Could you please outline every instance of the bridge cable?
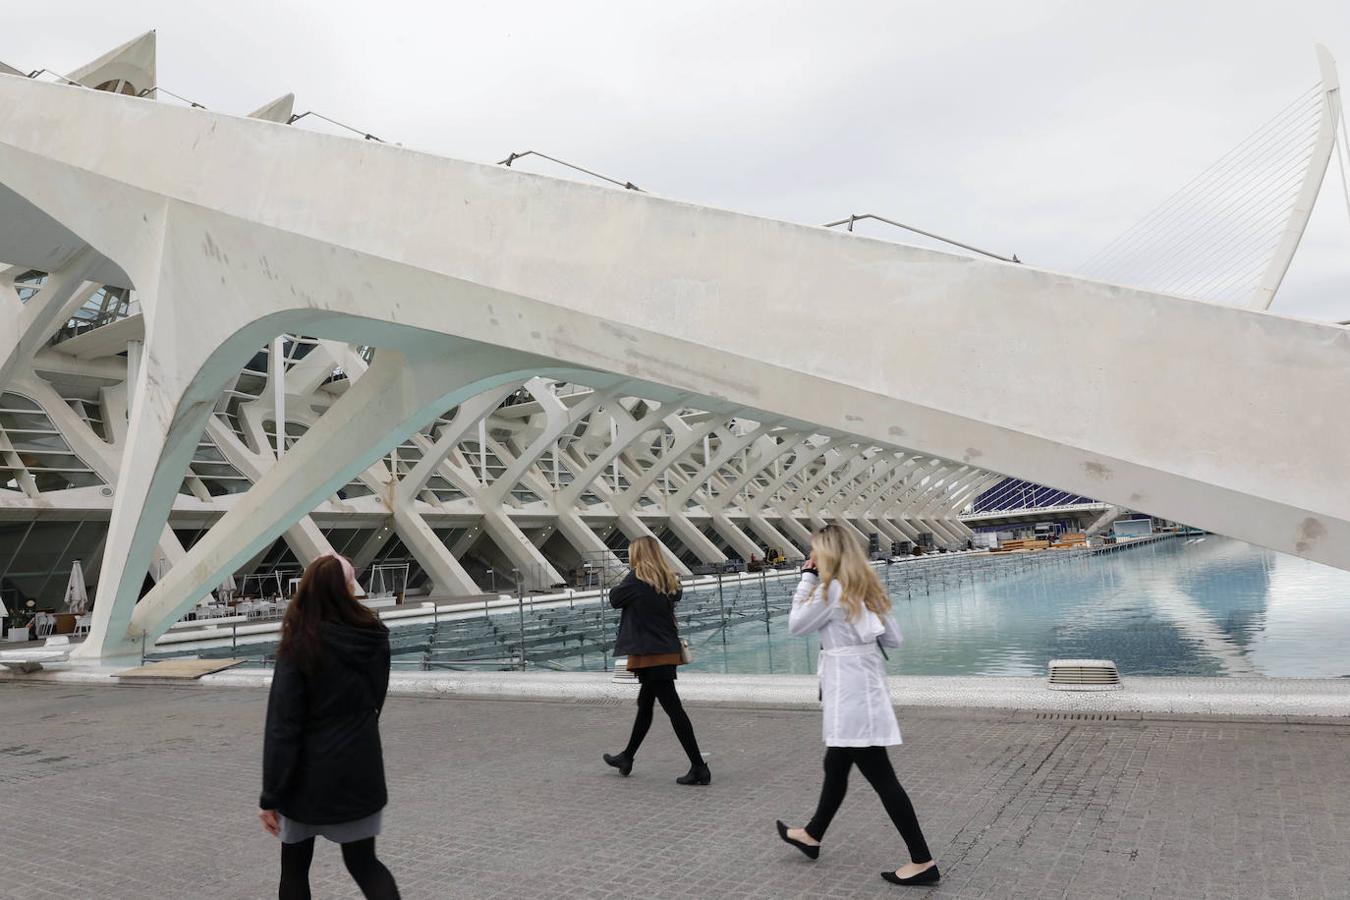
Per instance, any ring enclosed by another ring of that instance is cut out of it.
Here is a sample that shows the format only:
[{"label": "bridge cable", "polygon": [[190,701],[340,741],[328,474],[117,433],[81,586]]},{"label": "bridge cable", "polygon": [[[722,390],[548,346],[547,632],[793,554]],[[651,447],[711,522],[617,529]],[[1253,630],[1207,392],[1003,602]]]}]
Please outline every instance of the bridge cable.
[{"label": "bridge cable", "polygon": [[[1173,243],[1177,233],[1191,233],[1193,243],[1206,232],[1195,228],[1195,219],[1200,217],[1208,229],[1219,229],[1232,219],[1238,202],[1261,197],[1261,192],[1274,186],[1282,189],[1287,181],[1297,176],[1299,167],[1306,167],[1306,155],[1312,144],[1312,137],[1306,137],[1304,145],[1293,147],[1276,147],[1259,154],[1249,152],[1234,158],[1232,167],[1234,174],[1241,170],[1270,169],[1266,175],[1248,179],[1245,185],[1227,171],[1211,179],[1204,194],[1193,191],[1184,200],[1192,206],[1179,215],[1173,215],[1171,222],[1160,222],[1154,233],[1136,226],[1130,240],[1121,242],[1116,251],[1089,267],[1100,273],[1113,273],[1128,265],[1131,257],[1146,246]],[[1271,193],[1266,202],[1278,202],[1281,194]]]},{"label": "bridge cable", "polygon": [[1248,164],[1253,154],[1272,143],[1279,136],[1277,127],[1292,119],[1296,120],[1310,110],[1317,89],[1315,86],[1255,131],[1208,168],[1200,173],[1153,209],[1142,219],[1083,263],[1085,267],[1099,267],[1116,253],[1118,248],[1140,239],[1147,234],[1140,229],[1169,214],[1181,202],[1201,191],[1207,178],[1241,164]]},{"label": "bridge cable", "polygon": [[1150,289],[1214,300],[1231,300],[1245,295],[1268,267],[1311,165],[1323,116],[1324,92],[1319,84],[1299,95],[1236,146],[1153,209],[1146,216],[1084,263],[1083,267],[1092,277],[1131,284]]}]

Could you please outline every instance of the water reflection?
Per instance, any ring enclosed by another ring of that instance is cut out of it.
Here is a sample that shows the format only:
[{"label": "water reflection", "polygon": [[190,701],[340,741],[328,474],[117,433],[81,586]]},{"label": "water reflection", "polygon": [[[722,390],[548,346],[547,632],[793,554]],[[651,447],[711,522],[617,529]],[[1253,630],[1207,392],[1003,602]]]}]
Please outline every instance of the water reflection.
[{"label": "water reflection", "polygon": [[[888,665],[895,674],[1040,675],[1053,658],[1113,658],[1125,675],[1251,676],[1350,676],[1350,573],[1257,548],[1234,540],[1210,536],[1202,540],[1179,539],[1063,565],[1047,566],[1016,577],[988,582],[963,582],[925,594],[895,596],[895,612],[907,640]],[[707,637],[694,669],[731,672],[814,672],[814,646],[809,640],[789,637],[784,619],[770,624],[741,625]]]}]

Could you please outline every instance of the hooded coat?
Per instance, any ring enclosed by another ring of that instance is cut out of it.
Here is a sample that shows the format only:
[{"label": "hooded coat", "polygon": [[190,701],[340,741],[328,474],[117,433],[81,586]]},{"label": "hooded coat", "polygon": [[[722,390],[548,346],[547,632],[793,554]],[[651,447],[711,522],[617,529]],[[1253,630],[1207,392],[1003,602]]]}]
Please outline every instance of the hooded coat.
[{"label": "hooded coat", "polygon": [[364,818],[382,809],[388,803],[378,718],[386,696],[390,671],[390,648],[387,630],[324,622],[320,631],[322,650],[316,670],[308,674],[284,656],[278,659],[270,691],[264,735],[262,809],[277,810],[290,819],[312,825],[336,824]]}]

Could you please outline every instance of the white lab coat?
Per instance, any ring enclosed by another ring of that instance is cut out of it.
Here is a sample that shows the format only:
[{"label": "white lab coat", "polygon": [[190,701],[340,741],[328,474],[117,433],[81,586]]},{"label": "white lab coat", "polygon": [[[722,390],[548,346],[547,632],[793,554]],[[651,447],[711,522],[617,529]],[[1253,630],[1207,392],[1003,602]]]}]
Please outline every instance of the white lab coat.
[{"label": "white lab coat", "polygon": [[820,676],[824,743],[831,747],[859,747],[899,745],[902,737],[890,699],[884,660],[876,642],[889,647],[899,647],[902,637],[893,616],[879,616],[866,612],[853,623],[848,622],[840,604],[841,586],[836,580],[830,583],[827,597],[819,589],[819,576],[805,572],[795,594],[789,620],[789,629],[794,636],[818,632],[821,647],[818,671]]}]

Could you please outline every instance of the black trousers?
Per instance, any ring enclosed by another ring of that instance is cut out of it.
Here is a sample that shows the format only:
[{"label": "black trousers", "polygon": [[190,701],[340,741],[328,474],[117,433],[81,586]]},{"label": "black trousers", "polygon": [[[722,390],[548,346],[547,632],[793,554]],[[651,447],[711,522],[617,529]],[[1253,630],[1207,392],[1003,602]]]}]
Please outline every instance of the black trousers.
[{"label": "black trousers", "polygon": [[912,862],[922,864],[932,859],[911,802],[898,780],[885,747],[828,747],[824,759],[825,776],[817,809],[814,816],[804,829],[814,840],[821,841],[846,794],[850,770],[855,764],[880,797],[885,808],[907,846]]},{"label": "black trousers", "polygon": [[[342,857],[348,870],[368,900],[399,900],[400,896],[393,876],[375,855],[375,838],[341,844]],[[278,892],[279,900],[311,900],[308,874],[313,855],[315,839],[311,837],[305,841],[282,844],[281,861],[281,877]]]},{"label": "black trousers", "polygon": [[638,710],[628,744],[623,753],[630,758],[634,757],[652,724],[654,704],[659,701],[670,720],[674,730],[692,766],[700,766],[704,764],[692,724],[680,701],[674,680],[661,680],[650,678],[642,681],[637,701]]}]

